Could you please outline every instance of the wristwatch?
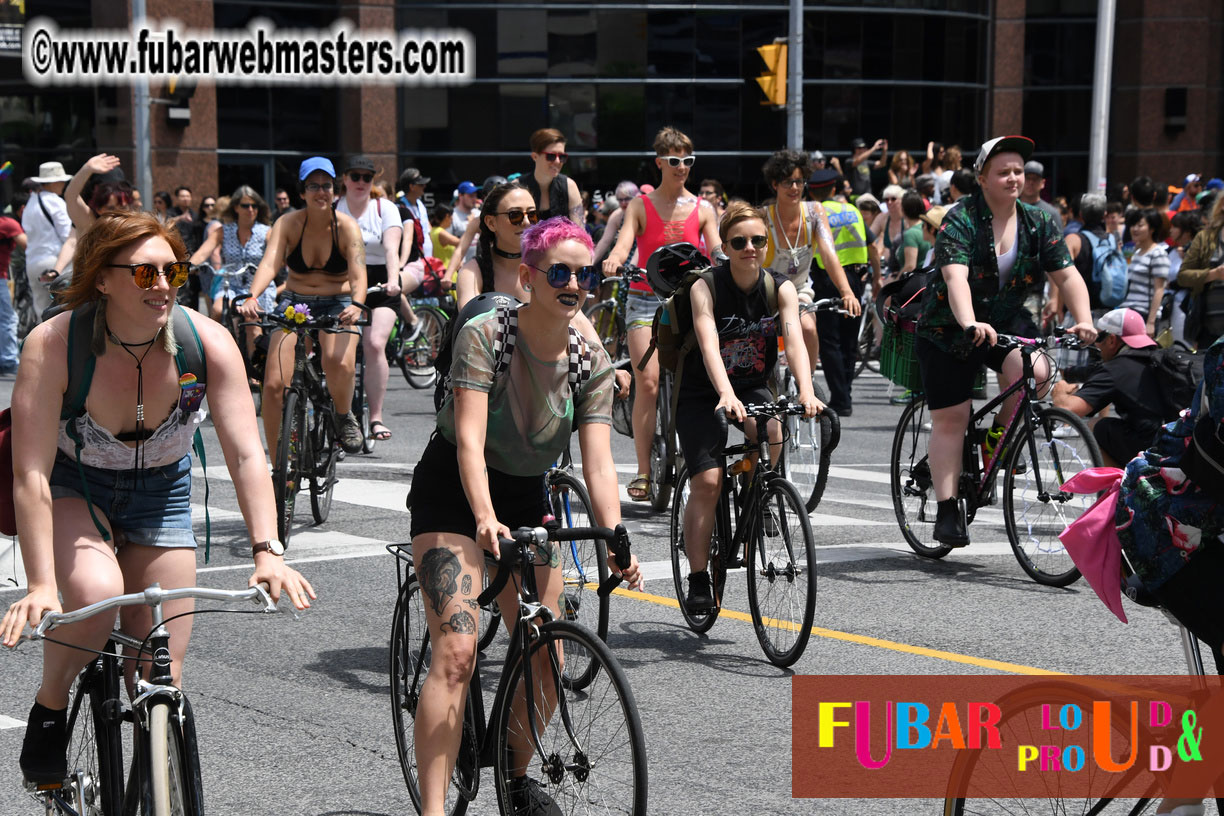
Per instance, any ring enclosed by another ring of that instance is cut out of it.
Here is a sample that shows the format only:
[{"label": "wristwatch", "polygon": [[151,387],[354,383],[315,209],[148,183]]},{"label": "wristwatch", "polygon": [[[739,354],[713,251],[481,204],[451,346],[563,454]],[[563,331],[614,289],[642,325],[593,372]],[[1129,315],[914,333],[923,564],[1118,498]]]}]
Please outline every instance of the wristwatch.
[{"label": "wristwatch", "polygon": [[252,556],[265,551],[277,556],[283,556],[285,552],[285,546],[278,540],[273,539],[255,543],[252,548]]}]

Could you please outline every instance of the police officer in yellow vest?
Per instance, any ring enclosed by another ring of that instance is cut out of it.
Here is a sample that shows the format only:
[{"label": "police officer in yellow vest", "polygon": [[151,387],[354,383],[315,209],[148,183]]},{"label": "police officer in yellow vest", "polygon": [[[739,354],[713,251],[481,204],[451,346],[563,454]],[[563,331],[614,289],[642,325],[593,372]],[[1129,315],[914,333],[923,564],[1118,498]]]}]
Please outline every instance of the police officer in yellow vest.
[{"label": "police officer in yellow vest", "polygon": [[[840,175],[835,169],[822,169],[811,173],[808,186],[810,195],[821,204],[827,215],[835,251],[848,281],[856,296],[861,297],[865,287],[866,276],[873,271],[879,275],[879,259],[874,247],[875,237],[867,227],[857,207],[832,199]],[[830,404],[840,417],[849,417],[852,413],[851,386],[856,360],[860,317],[846,317],[833,312],[820,312],[816,315],[820,359],[830,395]],[[811,274],[815,300],[838,296],[837,290],[826,273],[823,258],[817,253]]]}]

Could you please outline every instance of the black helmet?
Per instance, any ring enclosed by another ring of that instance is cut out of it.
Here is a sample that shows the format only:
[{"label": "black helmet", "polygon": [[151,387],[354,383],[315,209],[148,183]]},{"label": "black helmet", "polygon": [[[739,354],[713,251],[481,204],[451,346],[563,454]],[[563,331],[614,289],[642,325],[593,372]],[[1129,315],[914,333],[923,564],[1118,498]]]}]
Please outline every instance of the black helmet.
[{"label": "black helmet", "polygon": [[486,198],[495,187],[507,183],[507,179],[503,176],[497,175],[493,175],[486,178],[482,184],[481,191],[481,199]]},{"label": "black helmet", "polygon": [[522,304],[515,296],[499,292],[493,291],[480,294],[471,299],[460,311],[455,323],[455,331],[463,326],[473,318],[502,306],[515,308]]},{"label": "black helmet", "polygon": [[700,271],[710,267],[710,261],[691,243],[676,243],[662,246],[655,250],[648,260],[646,270],[647,281],[658,296],[667,297],[673,293],[687,274],[693,271]]}]

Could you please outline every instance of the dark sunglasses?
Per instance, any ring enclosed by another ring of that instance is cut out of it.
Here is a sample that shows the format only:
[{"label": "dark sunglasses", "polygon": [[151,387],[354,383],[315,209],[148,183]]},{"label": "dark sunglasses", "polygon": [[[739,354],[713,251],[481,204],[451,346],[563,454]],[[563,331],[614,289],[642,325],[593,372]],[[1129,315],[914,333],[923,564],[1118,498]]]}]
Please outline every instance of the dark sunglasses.
[{"label": "dark sunglasses", "polygon": [[321,183],[307,183],[304,188],[306,192],[310,193],[327,192],[329,193],[333,191],[333,186],[332,182],[325,182]]},{"label": "dark sunglasses", "polygon": [[802,187],[806,182],[802,179],[790,178],[778,182],[779,186],[797,188]]},{"label": "dark sunglasses", "polygon": [[109,267],[129,269],[137,286],[142,289],[147,290],[151,289],[155,284],[159,274],[166,277],[168,285],[173,288],[180,287],[188,281],[190,270],[190,263],[186,261],[175,261],[167,264],[162,270],[158,270],[156,266],[150,263],[120,264],[110,264]]},{"label": "dark sunglasses", "polygon": [[361,173],[353,171],[348,173],[349,179],[353,182],[371,183],[375,175],[371,173]]},{"label": "dark sunglasses", "polygon": [[758,234],[750,237],[742,235],[729,239],[728,243],[731,248],[736,251],[743,251],[747,246],[750,239],[754,249],[762,249],[766,247],[768,240],[767,236]]},{"label": "dark sunglasses", "polygon": [[682,165],[687,168],[692,167],[695,161],[695,155],[690,155],[682,158],[674,156],[661,157],[672,167],[676,168]]},{"label": "dark sunglasses", "polygon": [[883,197],[883,202],[888,203],[898,201],[899,199],[895,197],[885,197],[884,199]]},{"label": "dark sunglasses", "polygon": [[546,270],[529,264],[532,268],[545,273],[549,285],[557,289],[565,288],[569,283],[571,276],[576,277],[579,288],[586,291],[593,291],[602,283],[603,277],[599,267],[592,265],[585,266],[573,271],[568,265],[559,262],[553,264]]},{"label": "dark sunglasses", "polygon": [[243,209],[258,210],[258,205],[254,203],[240,203],[236,206]]},{"label": "dark sunglasses", "polygon": [[541,154],[548,162],[560,162],[564,163],[568,158],[568,154],[564,152],[546,152]]},{"label": "dark sunglasses", "polygon": [[505,215],[513,226],[517,226],[523,223],[524,217],[532,224],[536,224],[539,220],[539,212],[535,209],[525,210],[521,208],[514,208],[495,215]]}]

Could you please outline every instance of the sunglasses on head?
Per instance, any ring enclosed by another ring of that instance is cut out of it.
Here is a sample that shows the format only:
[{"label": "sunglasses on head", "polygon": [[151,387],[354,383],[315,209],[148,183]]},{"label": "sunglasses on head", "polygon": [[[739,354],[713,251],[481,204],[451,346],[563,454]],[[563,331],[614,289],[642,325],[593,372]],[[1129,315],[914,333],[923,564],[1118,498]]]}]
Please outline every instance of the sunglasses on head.
[{"label": "sunglasses on head", "polygon": [[309,183],[305,185],[305,191],[309,193],[325,192],[329,193],[333,191],[333,186],[332,182],[325,182],[321,183]]},{"label": "sunglasses on head", "polygon": [[750,240],[754,249],[762,249],[766,247],[768,240],[767,236],[758,234],[750,237],[741,235],[729,239],[728,243],[733,250],[738,251],[743,251],[747,246]]},{"label": "sunglasses on head", "polygon": [[348,174],[349,179],[353,182],[371,183],[374,177],[373,173],[363,173],[351,171]]},{"label": "sunglasses on head", "polygon": [[534,209],[525,210],[521,208],[513,208],[496,215],[505,215],[512,225],[517,226],[523,223],[524,217],[532,224],[538,223],[539,219],[539,215],[538,210]]},{"label": "sunglasses on head", "polygon": [[571,276],[576,277],[579,288],[586,291],[593,291],[601,284],[603,277],[599,267],[592,265],[585,266],[573,271],[569,266],[560,262],[552,264],[547,270],[529,264],[532,268],[545,273],[549,285],[557,289],[565,288],[569,283]]},{"label": "sunglasses on head", "polygon": [[568,154],[564,152],[545,152],[541,154],[548,162],[560,162],[564,163],[568,158]]},{"label": "sunglasses on head", "polygon": [[690,155],[682,158],[674,156],[660,157],[665,160],[667,164],[673,168],[679,167],[682,165],[687,168],[692,167],[695,161],[695,155]]},{"label": "sunglasses on head", "polygon": [[180,287],[188,281],[190,269],[190,263],[186,261],[169,262],[161,271],[151,263],[117,264],[110,264],[109,267],[129,269],[137,286],[142,289],[149,290],[155,285],[158,275],[164,275],[169,286],[173,288]]}]

